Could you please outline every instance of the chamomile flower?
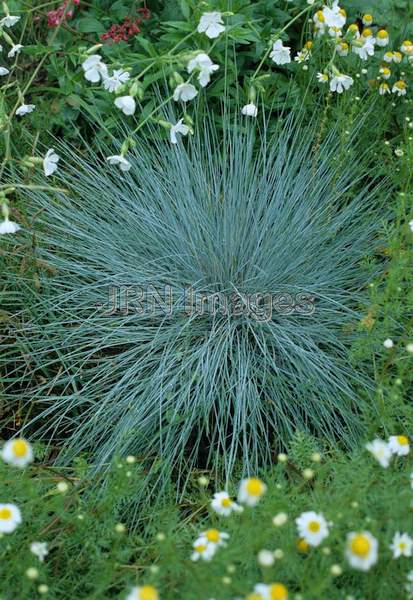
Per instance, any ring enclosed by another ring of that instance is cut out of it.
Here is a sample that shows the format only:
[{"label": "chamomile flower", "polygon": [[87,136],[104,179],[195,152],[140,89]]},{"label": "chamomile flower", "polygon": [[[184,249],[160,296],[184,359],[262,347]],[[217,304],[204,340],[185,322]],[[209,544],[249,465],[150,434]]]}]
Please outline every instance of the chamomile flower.
[{"label": "chamomile flower", "polygon": [[413,53],[413,42],[410,40],[406,40],[404,41],[403,41],[401,46],[400,47],[400,51],[403,53],[408,55],[412,55]]},{"label": "chamomile flower", "polygon": [[290,47],[284,46],[282,41],[283,40],[279,39],[274,42],[272,50],[270,54],[270,58],[278,65],[287,64],[291,62]]},{"label": "chamomile flower", "polygon": [[36,106],[31,104],[25,105],[27,104],[23,104],[18,108],[17,109],[15,114],[18,116],[23,116],[30,113],[34,111],[35,107]]},{"label": "chamomile flower", "polygon": [[238,495],[238,500],[240,503],[245,504],[252,507],[256,505],[266,491],[267,487],[264,482],[259,479],[255,477],[251,477],[242,480],[240,484]]},{"label": "chamomile flower", "polygon": [[403,57],[401,53],[397,51],[394,51],[393,54],[393,62],[397,63],[401,63]]},{"label": "chamomile flower", "polygon": [[177,86],[174,91],[173,97],[174,101],[179,101],[186,102],[191,100],[196,97],[198,93],[196,89],[192,84],[186,83],[182,83]]},{"label": "chamomile flower", "polygon": [[144,585],[146,586],[133,587],[131,591],[128,595],[125,600],[159,600],[160,596],[157,590],[154,586],[148,585]]},{"label": "chamomile flower", "polygon": [[284,584],[277,582],[268,585],[266,584],[257,584],[254,588],[254,592],[261,596],[265,600],[287,600],[288,596],[288,590]]},{"label": "chamomile flower", "polygon": [[347,42],[343,41],[339,41],[336,47],[337,54],[342,57],[346,57],[348,55],[349,51],[349,45]]},{"label": "chamomile flower", "polygon": [[46,178],[47,177],[53,174],[58,168],[58,162],[60,158],[53,149],[49,149],[46,154],[43,160],[43,167]]},{"label": "chamomile flower", "polygon": [[209,56],[204,53],[199,53],[192,59],[188,62],[187,69],[188,73],[191,73],[195,70],[199,71],[198,80],[202,87],[206,87],[210,81],[211,77],[211,74],[219,69],[219,65],[213,63]]},{"label": "chamomile flower", "polygon": [[323,34],[326,28],[326,24],[324,15],[322,10],[318,10],[314,15],[313,18],[314,26],[316,31],[316,35],[319,36]]},{"label": "chamomile flower", "polygon": [[370,452],[383,468],[387,468],[389,466],[392,453],[388,444],[384,440],[376,439],[371,442],[367,443],[365,447]]},{"label": "chamomile flower", "polygon": [[391,69],[388,67],[381,67],[379,71],[383,79],[387,80],[388,79],[391,77]]},{"label": "chamomile flower", "polygon": [[198,25],[197,30],[200,33],[205,33],[206,36],[211,39],[217,38],[221,33],[225,31],[225,27],[223,21],[221,13],[215,11],[213,12],[207,12],[202,15]]},{"label": "chamomile flower", "polygon": [[35,555],[39,560],[40,562],[44,562],[45,557],[48,555],[48,544],[45,542],[34,542],[30,544],[30,549],[31,553]]},{"label": "chamomile flower", "polygon": [[402,435],[398,435],[396,436],[390,436],[388,442],[389,448],[392,453],[399,456],[404,456],[410,453],[410,447],[409,440],[406,436]]},{"label": "chamomile flower", "polygon": [[134,97],[129,95],[121,96],[115,99],[114,103],[116,107],[120,109],[125,115],[130,116],[134,114],[136,109],[136,103]]},{"label": "chamomile flower", "polygon": [[170,131],[170,140],[172,144],[177,144],[178,142],[177,134],[182,134],[180,135],[186,136],[187,135],[189,131],[189,127],[183,123],[183,119],[180,119],[176,124],[171,126]]},{"label": "chamomile flower", "polygon": [[380,29],[376,34],[376,44],[381,47],[384,47],[388,45],[389,41],[389,35],[387,31],[383,29]]},{"label": "chamomile flower", "polygon": [[19,509],[16,505],[12,504],[0,504],[0,533],[12,533],[22,521],[21,513]]},{"label": "chamomile flower", "polygon": [[121,69],[113,70],[113,74],[110,76],[103,76],[103,86],[106,90],[110,92],[110,93],[115,92],[125,83],[129,80],[130,76],[129,72],[125,71]]},{"label": "chamomile flower", "polygon": [[379,86],[379,94],[382,95],[388,94],[392,92],[391,91],[389,85],[386,83],[381,83]]},{"label": "chamomile flower", "polygon": [[354,81],[350,76],[339,73],[336,75],[334,75],[330,81],[330,89],[332,92],[336,92],[340,94],[345,90],[347,90],[353,85]]},{"label": "chamomile flower", "polygon": [[24,438],[15,438],[5,443],[1,452],[1,457],[5,463],[21,468],[23,468],[33,461],[33,453],[31,445]]},{"label": "chamomile flower", "polygon": [[318,82],[322,83],[326,83],[330,80],[329,79],[328,75],[324,73],[318,72],[316,77],[317,77]]},{"label": "chamomile flower", "polygon": [[347,538],[345,554],[350,566],[358,570],[367,571],[377,562],[378,556],[378,541],[371,533],[367,531],[361,532],[352,532],[348,534]]},{"label": "chamomile flower", "polygon": [[328,33],[330,37],[341,38],[342,34],[342,32],[341,28],[335,27],[331,27],[328,29]]},{"label": "chamomile flower", "polygon": [[215,493],[212,501],[211,502],[211,508],[218,514],[222,516],[229,516],[233,512],[239,512],[241,507],[237,503],[232,500],[227,492],[224,491]]},{"label": "chamomile flower", "polygon": [[220,532],[218,529],[211,528],[203,532],[202,532],[197,541],[197,542],[202,541],[209,545],[214,545],[216,548],[221,547],[225,547],[227,542],[226,542],[229,538],[229,534],[225,532]]},{"label": "chamomile flower", "polygon": [[396,559],[402,556],[407,557],[411,557],[413,553],[413,540],[407,533],[403,533],[397,532],[394,536],[390,548],[393,553],[393,558]]},{"label": "chamomile flower", "polygon": [[342,28],[346,22],[346,14],[344,10],[340,8],[338,4],[338,0],[334,0],[332,7],[325,6],[322,10],[326,25],[330,27]]},{"label": "chamomile flower", "polygon": [[253,117],[257,117],[258,112],[258,108],[254,103],[250,103],[248,104],[243,106],[241,110],[241,113],[245,116]]},{"label": "chamomile flower", "polygon": [[394,53],[391,51],[389,51],[385,53],[383,57],[383,60],[388,63],[392,63],[394,59]]},{"label": "chamomile flower", "polygon": [[131,165],[127,159],[126,159],[121,155],[113,155],[106,158],[109,164],[114,165],[118,165],[121,170],[125,172],[131,169]]},{"label": "chamomile flower", "polygon": [[302,51],[298,52],[294,59],[294,61],[298,63],[302,63],[309,60],[310,56],[310,52],[308,50],[304,49]]},{"label": "chamomile flower", "polygon": [[372,25],[373,21],[373,16],[370,14],[364,14],[362,17],[362,21],[363,25],[368,26]]},{"label": "chamomile flower", "polygon": [[209,562],[213,557],[216,551],[217,547],[215,544],[208,544],[205,538],[198,538],[193,545],[193,551],[191,555],[191,560],[195,562],[201,560]]},{"label": "chamomile flower", "polygon": [[407,91],[407,86],[405,81],[403,80],[398,80],[394,85],[392,88],[392,92],[397,94],[398,96],[402,96],[406,95]]},{"label": "chamomile flower", "polygon": [[313,511],[303,512],[296,520],[296,523],[299,535],[311,546],[319,546],[322,541],[328,536],[329,532],[327,523],[324,516]]}]

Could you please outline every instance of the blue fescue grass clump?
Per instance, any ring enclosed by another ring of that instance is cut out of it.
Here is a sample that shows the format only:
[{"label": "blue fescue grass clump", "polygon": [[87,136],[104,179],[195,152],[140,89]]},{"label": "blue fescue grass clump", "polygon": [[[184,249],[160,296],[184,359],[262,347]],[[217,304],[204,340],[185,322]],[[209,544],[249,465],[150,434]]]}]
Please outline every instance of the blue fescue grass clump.
[{"label": "blue fescue grass clump", "polygon": [[[272,459],[274,449],[282,447],[297,429],[351,445],[361,432],[360,405],[355,385],[368,385],[348,361],[348,347],[354,336],[363,289],[369,278],[368,261],[378,241],[380,184],[365,178],[369,158],[358,145],[356,132],[345,142],[334,125],[321,139],[318,121],[306,126],[296,116],[284,119],[275,134],[234,123],[220,139],[211,123],[184,146],[139,140],[127,156],[133,167],[127,174],[107,165],[104,157],[117,152],[102,145],[97,154],[89,148],[82,152],[61,145],[57,150],[62,156],[59,184],[70,192],[52,197],[40,191],[29,192],[36,220],[36,248],[39,264],[47,265],[37,304],[28,311],[23,329],[11,332],[22,348],[22,377],[31,376],[31,385],[17,392],[30,406],[31,429],[48,440],[64,440],[63,457],[67,459],[90,449],[97,464],[102,464],[115,454],[135,454],[153,460],[159,469],[181,476],[195,463],[230,472],[238,457],[249,471]],[[264,294],[290,295],[305,294],[314,300],[314,311],[273,312],[271,319],[258,319],[256,311],[194,314],[185,310],[183,291],[189,288],[202,293],[221,293],[222,297]],[[132,310],[107,314],[109,288],[148,287],[172,290],[173,306],[168,315],[162,305],[139,313],[137,299],[132,297]],[[15,380],[9,396],[18,388]]]}]

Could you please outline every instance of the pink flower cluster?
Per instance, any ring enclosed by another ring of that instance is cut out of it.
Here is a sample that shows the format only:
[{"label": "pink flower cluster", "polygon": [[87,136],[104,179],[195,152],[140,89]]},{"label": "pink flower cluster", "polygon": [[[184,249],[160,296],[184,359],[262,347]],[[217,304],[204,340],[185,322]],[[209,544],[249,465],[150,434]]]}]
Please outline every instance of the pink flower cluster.
[{"label": "pink flower cluster", "polygon": [[139,8],[138,12],[140,16],[132,20],[127,16],[122,23],[112,24],[108,31],[101,35],[100,37],[102,41],[110,41],[117,43],[123,41],[127,42],[129,38],[139,34],[141,31],[140,26],[143,20],[147,20],[151,18],[150,10],[146,8]]},{"label": "pink flower cluster", "polygon": [[73,15],[73,10],[67,10],[68,7],[72,2],[74,6],[80,5],[80,0],[65,0],[62,5],[59,6],[56,10],[52,10],[47,13],[48,22],[48,26],[53,28],[54,27],[58,27],[63,20],[70,19]]}]

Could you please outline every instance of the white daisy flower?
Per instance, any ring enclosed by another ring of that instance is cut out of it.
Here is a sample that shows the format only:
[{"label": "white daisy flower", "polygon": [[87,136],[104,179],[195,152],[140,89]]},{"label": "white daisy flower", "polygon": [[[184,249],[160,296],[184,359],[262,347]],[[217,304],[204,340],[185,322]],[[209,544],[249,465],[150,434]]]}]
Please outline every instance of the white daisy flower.
[{"label": "white daisy flower", "polygon": [[5,443],[1,452],[1,457],[5,463],[21,468],[23,468],[33,461],[33,453],[32,448],[29,442],[22,438],[16,438],[9,440]]},{"label": "white daisy flower", "polygon": [[393,553],[393,558],[396,559],[402,556],[407,557],[411,557],[413,553],[413,540],[407,533],[403,533],[397,532],[394,536],[390,548]]},{"label": "white daisy flower", "polygon": [[189,127],[183,123],[183,119],[180,119],[176,124],[171,126],[170,131],[170,140],[172,144],[177,144],[178,142],[177,134],[182,134],[180,135],[186,136],[187,135],[189,131]]},{"label": "white daisy flower", "polygon": [[21,513],[19,509],[16,505],[12,504],[0,504],[0,533],[12,533],[16,528],[22,521]]},{"label": "white daisy flower", "polygon": [[346,57],[348,55],[349,51],[349,45],[348,43],[344,41],[340,41],[336,46],[336,50],[338,55],[342,57]]},{"label": "white daisy flower", "polygon": [[4,76],[8,75],[10,71],[6,68],[4,67],[0,67],[0,76]]},{"label": "white daisy flower", "polygon": [[377,562],[378,556],[378,541],[369,531],[364,531],[359,533],[352,532],[347,535],[347,539],[345,555],[350,565],[354,568],[363,571],[367,571]]},{"label": "white daisy flower", "polygon": [[257,556],[257,560],[260,565],[264,567],[269,567],[273,565],[275,561],[274,553],[268,550],[264,549],[263,549],[259,551]]},{"label": "white daisy flower", "polygon": [[211,502],[211,508],[218,514],[222,516],[228,516],[232,514],[232,512],[239,512],[241,507],[237,503],[232,500],[227,492],[224,491],[215,493],[212,501]]},{"label": "white daisy flower", "polygon": [[288,596],[288,590],[284,584],[276,582],[278,583],[266,584],[257,584],[254,588],[254,592],[260,596],[264,600],[287,600]]},{"label": "white daisy flower", "polygon": [[335,27],[331,27],[328,29],[328,33],[330,37],[341,38],[342,34],[342,30],[339,28]]},{"label": "white daisy flower", "polygon": [[22,104],[16,111],[16,115],[20,116],[24,116],[26,114],[33,112],[35,108],[35,105],[30,104],[26,105],[27,104]]},{"label": "white daisy flower", "polygon": [[335,0],[331,8],[325,5],[322,11],[325,21],[326,25],[330,27],[336,27],[341,29],[346,23],[346,19],[345,12],[340,8],[338,4],[338,0]]},{"label": "white daisy flower", "polygon": [[333,92],[341,93],[345,90],[347,90],[353,85],[354,81],[351,77],[343,74],[338,74],[333,77],[330,81],[330,90]]},{"label": "white daisy flower", "polygon": [[241,504],[245,504],[252,507],[256,505],[267,490],[267,486],[259,479],[255,477],[247,478],[241,481],[238,493],[238,500]]},{"label": "white daisy flower", "polygon": [[24,46],[20,44],[16,44],[15,46],[14,44],[8,53],[8,58],[14,58],[14,56],[20,53],[20,52],[24,47]]},{"label": "white daisy flower", "polygon": [[302,538],[311,546],[319,546],[322,541],[328,536],[329,532],[327,523],[324,516],[313,511],[309,511],[303,513],[295,520],[300,538]]},{"label": "white daisy flower", "polygon": [[219,65],[213,63],[207,54],[203,53],[199,53],[196,57],[192,59],[188,62],[187,69],[188,73],[192,73],[195,69],[199,70],[198,81],[202,87],[206,87],[210,81],[211,77],[211,74],[219,69]]},{"label": "white daisy flower", "polygon": [[392,453],[399,456],[404,456],[410,453],[410,447],[409,440],[406,436],[402,435],[396,436],[390,436],[388,443],[390,449]]},{"label": "white daisy flower", "polygon": [[370,452],[383,468],[388,468],[392,454],[392,453],[388,444],[384,440],[376,439],[371,442],[367,443],[365,447]]},{"label": "white daisy flower", "polygon": [[106,90],[110,92],[115,92],[125,83],[129,80],[130,76],[129,72],[120,69],[115,70],[111,76],[103,76],[103,85]]},{"label": "white daisy flower", "polygon": [[413,54],[413,42],[410,40],[404,40],[400,48],[401,52],[410,56]]},{"label": "white daisy flower", "polygon": [[317,76],[317,80],[321,83],[326,83],[330,80],[329,79],[328,75],[324,73],[318,72],[316,78]]},{"label": "white daisy flower", "polygon": [[370,14],[364,14],[362,17],[362,21],[363,25],[368,26],[372,24],[373,22],[373,16]]},{"label": "white daisy flower", "polygon": [[291,62],[290,47],[284,46],[282,41],[283,40],[279,39],[274,42],[272,50],[270,54],[270,58],[278,65],[287,64]]},{"label": "white daisy flower", "polygon": [[159,600],[159,594],[157,590],[154,586],[148,585],[144,585],[146,586],[133,587],[128,595],[125,600]]},{"label": "white daisy flower", "polygon": [[258,108],[254,103],[250,103],[248,104],[243,106],[241,110],[241,113],[245,116],[253,117],[257,117],[258,112]]},{"label": "white daisy flower", "polygon": [[201,533],[201,534],[195,543],[205,543],[209,545],[213,545],[217,548],[226,546],[226,542],[229,538],[229,534],[225,532],[221,532],[216,529],[212,528]]},{"label": "white daisy flower", "polygon": [[82,68],[86,79],[87,80],[93,83],[96,83],[103,79],[107,76],[107,69],[106,65],[102,61],[101,55],[94,54],[89,56],[82,64]]},{"label": "white daisy flower", "polygon": [[217,547],[215,544],[208,544],[204,538],[200,538],[194,542],[193,547],[193,552],[191,556],[191,560],[195,562],[199,560],[210,561],[214,555],[216,551]]},{"label": "white daisy flower", "polygon": [[11,221],[7,218],[5,218],[3,222],[0,223],[0,235],[7,234],[13,234],[20,230],[22,228],[18,224],[12,221]]},{"label": "white daisy flower", "polygon": [[384,47],[388,45],[389,41],[389,35],[387,31],[383,29],[381,29],[377,32],[376,37],[376,44],[381,47]]},{"label": "white daisy flower", "polygon": [[40,562],[44,562],[45,557],[49,554],[48,548],[48,544],[45,542],[34,542],[30,544],[30,551],[38,558]]},{"label": "white daisy flower", "polygon": [[390,93],[391,93],[389,85],[386,83],[381,83],[378,90],[380,95],[384,95]]},{"label": "white daisy flower", "polygon": [[59,155],[57,155],[53,149],[49,149],[46,154],[43,160],[43,165],[45,176],[47,177],[53,174],[57,170],[58,166],[58,162],[60,159]]},{"label": "white daisy flower", "polygon": [[126,171],[127,171],[131,168],[131,164],[124,157],[120,155],[114,155],[106,158],[107,161],[112,165],[118,165],[121,170],[125,172]]},{"label": "white daisy flower", "polygon": [[401,80],[398,80],[394,85],[391,92],[399,94],[398,95],[398,96],[402,96],[406,95],[407,91],[407,86],[405,81]]},{"label": "white daisy flower", "polygon": [[121,96],[115,99],[114,103],[116,107],[120,109],[125,115],[129,116],[134,114],[136,109],[136,103],[134,97],[128,95],[126,96]]},{"label": "white daisy flower", "polygon": [[2,18],[0,21],[0,26],[4,26],[10,28],[14,26],[20,19],[22,17],[18,16],[6,15],[6,17]]},{"label": "white daisy flower", "polygon": [[223,21],[221,13],[216,11],[214,12],[207,12],[202,15],[198,25],[197,30],[200,33],[205,33],[206,36],[211,39],[217,38],[221,33],[225,31],[225,27]]},{"label": "white daisy flower", "polygon": [[179,101],[186,102],[191,100],[196,97],[198,93],[196,89],[192,84],[186,83],[182,83],[177,86],[174,91],[173,97],[174,101]]}]

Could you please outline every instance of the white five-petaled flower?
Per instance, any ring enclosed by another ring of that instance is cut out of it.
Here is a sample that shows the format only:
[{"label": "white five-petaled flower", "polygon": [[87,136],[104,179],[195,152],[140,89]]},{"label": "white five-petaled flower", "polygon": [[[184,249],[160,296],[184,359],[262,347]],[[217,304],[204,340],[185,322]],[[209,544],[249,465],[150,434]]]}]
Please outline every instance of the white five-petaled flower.
[{"label": "white five-petaled flower", "polygon": [[392,454],[388,444],[384,441],[380,439],[376,439],[371,442],[367,443],[365,447],[370,452],[383,468],[388,468]]},{"label": "white five-petaled flower", "polygon": [[403,533],[397,532],[394,536],[390,548],[393,553],[393,558],[396,559],[402,556],[407,557],[411,557],[413,553],[413,540],[407,533]]},{"label": "white five-petaled flower", "polygon": [[212,501],[211,502],[211,508],[218,514],[222,516],[229,516],[233,512],[240,512],[241,507],[234,501],[230,497],[228,493],[224,491],[215,493]]},{"label": "white five-petaled flower", "polygon": [[253,117],[257,117],[258,112],[258,108],[254,103],[250,103],[248,104],[243,106],[241,110],[241,111],[244,116]]},{"label": "white five-petaled flower", "polygon": [[127,159],[126,159],[121,155],[113,155],[106,158],[106,160],[112,165],[118,165],[121,170],[125,172],[129,170],[131,167],[131,165]]},{"label": "white five-petaled flower", "polygon": [[0,67],[0,76],[4,76],[9,74],[10,71],[8,69],[4,67]]},{"label": "white five-petaled flower", "polygon": [[45,558],[48,554],[48,544],[45,542],[34,542],[30,544],[30,549],[31,553],[35,555],[39,560],[41,562],[43,562]]},{"label": "white five-petaled flower", "polygon": [[55,152],[54,149],[49,149],[46,154],[43,160],[43,165],[45,176],[47,177],[53,174],[57,170],[58,166],[58,162],[60,158]]},{"label": "white five-petaled flower", "polygon": [[0,224],[0,235],[7,234],[13,234],[20,230],[20,226],[16,223],[12,221],[11,221],[7,218],[5,218]]},{"label": "white five-petaled flower", "polygon": [[34,108],[35,110],[35,105],[30,104],[26,105],[27,104],[22,104],[18,109],[17,107],[16,114],[18,116],[23,116],[26,114],[33,112]]},{"label": "white five-petaled flower", "polygon": [[21,468],[23,468],[33,461],[33,453],[32,448],[29,442],[22,438],[16,438],[9,440],[5,443],[1,452],[1,457],[5,463]]},{"label": "white five-petaled flower", "polygon": [[303,512],[296,520],[296,523],[299,535],[303,539],[311,546],[319,546],[322,541],[328,536],[329,532],[327,523],[324,516],[313,511]]},{"label": "white five-petaled flower", "polygon": [[172,144],[177,144],[178,142],[177,134],[182,134],[180,135],[186,136],[187,135],[189,131],[189,127],[183,123],[183,119],[180,119],[176,124],[171,126],[170,131],[170,140]]},{"label": "white five-petaled flower", "polygon": [[86,80],[87,80],[93,83],[96,83],[103,79],[107,76],[107,69],[106,65],[102,61],[101,55],[94,54],[89,56],[82,64],[82,68],[84,72]]},{"label": "white five-petaled flower", "polygon": [[15,55],[20,53],[24,46],[20,44],[16,44],[15,46],[14,44],[8,53],[8,58],[14,58]]},{"label": "white five-petaled flower", "polygon": [[148,585],[143,586],[133,587],[128,595],[125,600],[159,600],[159,594],[157,590],[154,586]]},{"label": "white five-petaled flower", "polygon": [[242,480],[239,487],[238,496],[238,500],[241,504],[245,504],[252,507],[256,505],[266,491],[267,487],[264,482],[259,479],[255,477],[251,477]]},{"label": "white five-petaled flower", "polygon": [[338,0],[335,0],[331,8],[327,6],[324,7],[322,11],[325,20],[325,24],[330,27],[342,28],[346,22],[346,17],[344,11],[340,8],[338,4]]},{"label": "white five-petaled flower", "polygon": [[331,78],[330,83],[330,90],[333,92],[341,93],[345,90],[348,90],[355,81],[349,76],[342,74],[337,74]]},{"label": "white five-petaled flower", "polygon": [[229,538],[229,534],[218,530],[213,528],[211,528],[201,533],[199,537],[196,542],[206,543],[206,544],[215,546],[217,548],[226,546],[226,542]]},{"label": "white five-petaled flower", "polygon": [[196,97],[197,93],[198,93],[196,89],[192,84],[186,83],[182,83],[177,86],[174,91],[173,98],[175,101],[179,101],[186,102],[191,100]]},{"label": "white five-petaled flower", "polygon": [[410,448],[409,439],[404,435],[398,435],[396,436],[390,436],[388,442],[389,450],[394,454],[400,456],[404,456],[410,453]]},{"label": "white five-petaled flower", "polygon": [[206,36],[211,39],[217,38],[221,33],[225,31],[225,27],[223,23],[222,16],[220,12],[214,11],[216,12],[208,12],[203,14],[200,19],[197,29],[198,33],[205,33]]},{"label": "white five-petaled flower", "polygon": [[123,84],[129,80],[130,76],[129,72],[119,69],[117,70],[114,70],[112,76],[105,76],[103,73],[103,85],[106,90],[112,93],[117,91]]},{"label": "white five-petaled flower", "polygon": [[204,87],[209,83],[211,78],[211,74],[219,69],[219,65],[213,63],[209,56],[204,53],[200,53],[195,57],[188,62],[187,69],[188,73],[192,73],[195,69],[199,70],[198,80],[201,86]]},{"label": "white five-petaled flower", "polygon": [[0,533],[12,533],[16,528],[22,521],[21,513],[19,509],[16,505],[12,504],[0,504]]},{"label": "white five-petaled flower", "polygon": [[9,28],[14,26],[20,19],[22,17],[18,16],[7,15],[1,19],[0,22],[0,26],[4,26]]},{"label": "white five-petaled flower", "polygon": [[128,96],[121,96],[115,99],[115,106],[120,109],[125,115],[129,116],[134,114],[136,109],[136,104],[135,100],[132,96],[126,95]]},{"label": "white five-petaled flower", "polygon": [[283,40],[279,39],[274,42],[272,50],[270,54],[270,58],[278,65],[287,64],[291,62],[290,47],[284,46],[282,41]]},{"label": "white five-petaled flower", "polygon": [[363,571],[367,571],[377,562],[378,556],[378,541],[369,531],[358,532],[350,532],[347,537],[346,550],[346,557],[349,563],[354,568]]}]

